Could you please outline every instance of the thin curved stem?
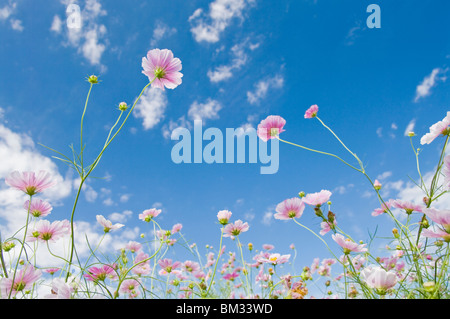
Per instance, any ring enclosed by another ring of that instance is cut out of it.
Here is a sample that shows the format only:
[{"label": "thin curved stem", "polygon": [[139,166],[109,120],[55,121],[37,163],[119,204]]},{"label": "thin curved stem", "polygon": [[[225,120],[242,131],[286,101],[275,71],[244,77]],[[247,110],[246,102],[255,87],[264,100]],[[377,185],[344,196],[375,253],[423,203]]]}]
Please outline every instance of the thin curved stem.
[{"label": "thin curved stem", "polygon": [[359,169],[353,166],[345,161],[341,158],[334,154],[329,153],[313,149],[297,144],[290,142],[284,140],[278,137],[277,137],[279,141],[295,146],[306,150],[321,154],[329,156],[336,158],[348,166],[357,171],[362,172],[361,169]]}]

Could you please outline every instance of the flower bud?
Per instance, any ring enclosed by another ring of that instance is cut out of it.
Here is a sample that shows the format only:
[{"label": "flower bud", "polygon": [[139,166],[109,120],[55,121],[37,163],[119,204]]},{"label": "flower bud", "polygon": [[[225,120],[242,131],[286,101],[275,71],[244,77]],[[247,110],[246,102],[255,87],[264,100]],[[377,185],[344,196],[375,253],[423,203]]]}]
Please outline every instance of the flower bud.
[{"label": "flower bud", "polygon": [[382,188],[382,184],[377,180],[375,180],[374,185],[373,185],[375,190],[380,190]]},{"label": "flower bud", "polygon": [[429,227],[429,223],[426,217],[426,215],[424,215],[420,223],[421,224],[424,229],[425,227],[425,229]]},{"label": "flower bud", "polygon": [[392,232],[394,236],[394,237],[398,239],[399,238],[398,229],[394,228],[393,227]]},{"label": "flower bud", "polygon": [[126,111],[128,109],[128,105],[124,102],[121,102],[119,105],[119,110],[122,111]]},{"label": "flower bud", "polygon": [[306,196],[304,195],[306,195],[304,191],[300,191],[302,192],[299,192],[299,197],[302,198]]},{"label": "flower bud", "polygon": [[89,76],[88,81],[89,83],[93,84],[97,84],[98,82],[98,77],[94,75],[90,75],[92,76]]}]

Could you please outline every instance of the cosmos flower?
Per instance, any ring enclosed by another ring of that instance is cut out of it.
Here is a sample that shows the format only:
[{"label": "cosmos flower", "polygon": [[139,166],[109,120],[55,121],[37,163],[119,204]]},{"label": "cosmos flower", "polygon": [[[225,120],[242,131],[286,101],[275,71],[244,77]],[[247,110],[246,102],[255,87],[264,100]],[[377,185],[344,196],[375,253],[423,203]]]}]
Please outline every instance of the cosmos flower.
[{"label": "cosmos flower", "polygon": [[374,210],[371,215],[374,216],[378,216],[384,213],[387,213],[390,209],[393,204],[393,200],[389,200],[381,205],[381,207]]},{"label": "cosmos flower", "polygon": [[326,234],[333,229],[334,229],[337,224],[336,220],[334,219],[333,218],[333,223],[326,221],[321,222],[321,231],[319,232],[322,236]]},{"label": "cosmos flower", "polygon": [[46,189],[55,185],[55,182],[51,180],[50,174],[45,171],[41,170],[37,175],[33,172],[25,172],[21,173],[17,171],[14,171],[8,176],[5,179],[6,184],[12,187],[22,191],[31,196],[44,191]]},{"label": "cosmos flower", "polygon": [[285,255],[281,255],[278,253],[274,253],[276,254],[271,254],[267,257],[269,258],[260,258],[259,261],[263,263],[269,263],[273,265],[282,264],[288,262],[291,255],[289,254]]},{"label": "cosmos flower", "polygon": [[181,223],[176,223],[178,224],[173,225],[171,232],[171,234],[174,234],[179,232],[182,228],[183,227]]},{"label": "cosmos flower", "polygon": [[161,212],[162,211],[154,208],[146,210],[141,214],[139,214],[139,219],[140,219],[146,222],[150,222],[153,218],[157,217]]},{"label": "cosmos flower", "polygon": [[73,291],[74,291],[74,289],[71,285],[67,284],[63,278],[55,278],[52,280],[52,284],[51,293],[45,296],[46,299],[70,299]]},{"label": "cosmos flower", "polygon": [[196,262],[194,262],[190,260],[186,260],[186,261],[182,263],[182,269],[189,273],[195,273],[199,271],[200,271],[200,265]]},{"label": "cosmos flower", "polygon": [[347,256],[350,252],[366,252],[368,248],[365,248],[366,244],[364,244],[360,245],[354,242],[349,238],[345,238],[343,235],[339,234],[333,234],[332,237],[335,242],[343,248],[344,252]]},{"label": "cosmos flower", "polygon": [[437,223],[443,226],[446,232],[450,234],[450,210],[439,210],[432,208],[423,208],[423,213],[430,219],[436,223]]},{"label": "cosmos flower", "polygon": [[131,253],[134,253],[140,251],[143,245],[135,241],[129,241],[127,245],[124,247],[129,250],[130,250]]},{"label": "cosmos flower", "polygon": [[239,276],[240,275],[236,272],[231,272],[233,273],[229,273],[223,276],[223,277],[225,280],[234,281],[234,279],[238,278]]},{"label": "cosmos flower", "polygon": [[262,140],[266,142],[270,139],[279,137],[277,136],[286,130],[282,129],[286,123],[286,122],[282,117],[278,116],[270,115],[265,119],[261,121],[257,128],[257,134]]},{"label": "cosmos flower", "polygon": [[434,124],[430,127],[430,132],[426,134],[422,137],[420,141],[422,145],[427,144],[429,144],[436,138],[440,135],[448,135],[450,132],[449,128],[450,122],[450,111],[448,111],[446,117],[442,120]]},{"label": "cosmos flower", "polygon": [[143,71],[141,72],[149,78],[149,81],[153,81],[151,86],[164,90],[165,87],[173,89],[182,83],[183,74],[179,72],[182,68],[180,59],[174,57],[172,51],[165,49],[161,50],[157,49],[148,51],[147,56],[142,58],[142,65]]},{"label": "cosmos flower", "polygon": [[141,251],[139,251],[134,261],[132,272],[137,275],[146,275],[150,273],[151,272],[150,263],[150,256],[147,254]]},{"label": "cosmos flower", "polygon": [[450,155],[446,155],[444,159],[444,166],[443,170],[445,185],[446,183],[447,188],[450,188]]},{"label": "cosmos flower", "polygon": [[263,249],[264,249],[268,251],[272,250],[274,249],[274,245],[268,244],[264,244],[262,245]]},{"label": "cosmos flower", "polygon": [[226,210],[222,210],[218,212],[217,217],[219,221],[219,223],[223,225],[227,225],[232,214],[230,211]]},{"label": "cosmos flower", "polygon": [[304,203],[308,204],[309,205],[318,207],[327,202],[328,202],[332,194],[330,191],[326,190],[321,190],[320,192],[308,194],[302,199]]},{"label": "cosmos flower", "polygon": [[275,209],[277,213],[273,215],[275,219],[284,220],[286,220],[294,218],[300,218],[302,215],[305,208],[305,204],[304,203],[300,198],[296,197],[295,198],[287,199],[277,205]]},{"label": "cosmos flower", "polygon": [[442,229],[440,228],[436,228],[436,230],[424,229],[422,230],[422,234],[424,237],[435,238],[442,238],[445,242],[450,243],[450,234]]},{"label": "cosmos flower", "polygon": [[47,202],[40,199],[36,200],[31,200],[31,205],[29,200],[26,201],[23,206],[25,210],[29,211],[30,214],[35,217],[44,217],[50,214],[52,210],[52,206]]},{"label": "cosmos flower", "polygon": [[66,235],[70,235],[71,231],[71,226],[68,220],[59,221],[55,221],[51,223],[47,220],[40,220],[35,226],[35,228],[28,237],[28,241],[34,241],[39,240],[37,241],[47,242],[49,241],[54,242],[60,238]]},{"label": "cosmos flower", "polygon": [[94,267],[96,266],[91,267],[87,270],[88,274],[84,274],[84,276],[87,280],[92,281],[104,281],[108,278],[115,279],[117,278],[117,275],[113,267],[109,265],[104,265],[101,267]]},{"label": "cosmos flower", "polygon": [[166,275],[170,273],[181,266],[181,263],[179,262],[178,261],[173,263],[171,259],[169,259],[165,258],[158,261],[158,265],[162,268],[159,272],[160,275]]},{"label": "cosmos flower", "polygon": [[122,282],[122,283],[119,291],[122,293],[128,294],[130,298],[135,298],[139,296],[139,292],[137,289],[143,285],[137,280],[135,279],[127,279]]},{"label": "cosmos flower", "polygon": [[383,295],[388,290],[392,288],[396,285],[397,281],[397,277],[395,273],[391,271],[387,271],[382,268],[378,266],[368,266],[361,271],[361,279],[366,282],[367,285],[371,288],[376,289],[378,293]]},{"label": "cosmos flower", "polygon": [[312,105],[305,113],[304,118],[307,119],[313,118],[317,116],[318,110],[319,110],[318,105]]},{"label": "cosmos flower", "polygon": [[112,230],[115,230],[120,228],[124,226],[123,224],[118,223],[113,225],[111,221],[107,220],[101,215],[96,215],[97,222],[102,226],[104,227],[104,232],[107,233]]},{"label": "cosmos flower", "polygon": [[244,232],[248,231],[249,227],[248,223],[246,221],[245,223],[240,220],[238,220],[233,223],[227,225],[224,229],[224,237],[230,237],[237,236],[243,232]]},{"label": "cosmos flower", "polygon": [[394,200],[392,203],[392,206],[396,208],[405,210],[405,211],[408,215],[415,211],[418,212],[422,212],[424,207],[421,205],[417,205],[410,202],[398,200]]},{"label": "cosmos flower", "polygon": [[[0,283],[1,294],[4,296],[9,296],[10,292],[14,295],[21,291],[29,290],[33,284],[40,278],[42,274],[41,270],[34,268],[31,264],[27,264],[15,274],[9,274],[8,278],[1,278]],[[14,276],[14,282],[12,281]]]}]

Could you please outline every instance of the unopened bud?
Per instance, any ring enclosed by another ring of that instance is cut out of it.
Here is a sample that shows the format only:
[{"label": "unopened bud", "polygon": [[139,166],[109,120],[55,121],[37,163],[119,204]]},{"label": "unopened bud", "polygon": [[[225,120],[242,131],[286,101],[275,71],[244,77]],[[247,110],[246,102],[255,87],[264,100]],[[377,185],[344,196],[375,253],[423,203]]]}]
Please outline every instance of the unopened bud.
[{"label": "unopened bud", "polygon": [[124,102],[121,102],[119,105],[119,110],[122,111],[126,111],[128,109],[128,105]]}]

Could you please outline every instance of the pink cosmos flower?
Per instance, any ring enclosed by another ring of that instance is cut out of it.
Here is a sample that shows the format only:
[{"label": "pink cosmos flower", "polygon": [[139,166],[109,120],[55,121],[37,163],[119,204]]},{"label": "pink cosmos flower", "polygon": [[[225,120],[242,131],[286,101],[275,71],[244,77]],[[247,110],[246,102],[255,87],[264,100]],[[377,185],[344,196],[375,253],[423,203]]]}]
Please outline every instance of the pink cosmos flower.
[{"label": "pink cosmos flower", "polygon": [[429,144],[436,138],[440,135],[448,135],[449,133],[450,117],[450,111],[448,111],[446,116],[443,120],[438,122],[434,124],[430,127],[430,132],[426,134],[422,137],[420,141],[422,145],[425,144]]},{"label": "pink cosmos flower", "polygon": [[268,251],[273,250],[274,248],[274,246],[270,244],[264,244],[262,245],[263,249],[264,249]]},{"label": "pink cosmos flower", "polygon": [[424,237],[435,238],[442,238],[445,242],[450,243],[450,234],[447,232],[439,228],[435,229],[437,230],[424,229],[422,230],[422,234]]},{"label": "pink cosmos flower", "polygon": [[393,201],[392,199],[386,202],[381,205],[381,208],[378,208],[373,211],[371,215],[374,216],[378,216],[384,213],[387,213],[390,209],[393,203]]},{"label": "pink cosmos flower", "polygon": [[305,208],[305,204],[304,203],[300,198],[296,197],[295,198],[287,199],[276,206],[276,214],[274,214],[274,218],[277,219],[282,220],[286,220],[296,218],[300,218],[302,215]]},{"label": "pink cosmos flower", "polygon": [[305,113],[304,118],[307,119],[313,118],[316,117],[317,114],[319,109],[318,106],[319,105],[312,105]]},{"label": "pink cosmos flower", "polygon": [[51,294],[46,295],[45,298],[48,299],[70,299],[72,294],[74,290],[74,288],[65,282],[65,280],[61,278],[53,278],[52,283]]},{"label": "pink cosmos flower", "polygon": [[131,253],[134,253],[140,251],[140,250],[142,247],[143,246],[139,243],[135,241],[129,241],[125,248],[131,251]]},{"label": "pink cosmos flower", "polygon": [[266,142],[270,139],[275,138],[277,138],[279,134],[285,131],[283,128],[286,123],[286,122],[282,117],[278,116],[271,115],[266,118],[266,119],[261,121],[257,128],[257,134],[262,140]]},{"label": "pink cosmos flower", "polygon": [[182,83],[183,74],[179,72],[182,68],[180,59],[174,57],[172,51],[165,49],[161,50],[159,49],[156,49],[148,51],[147,56],[142,58],[142,65],[143,71],[141,72],[149,78],[149,81],[153,81],[151,86],[164,90],[164,86],[172,90]]},{"label": "pink cosmos flower", "polygon": [[36,225],[34,230],[28,237],[28,241],[34,241],[39,240],[37,241],[47,242],[49,241],[54,242],[60,238],[66,235],[70,235],[71,231],[71,226],[68,220],[59,221],[55,221],[51,223],[47,220],[40,220]]},{"label": "pink cosmos flower", "polygon": [[223,225],[227,225],[232,214],[230,211],[226,210],[222,210],[218,212],[217,217],[219,221],[219,223]]},{"label": "pink cosmos flower", "polygon": [[269,263],[273,265],[282,264],[288,262],[291,255],[289,254],[285,255],[281,255],[278,253],[274,253],[276,254],[271,254],[267,257],[269,258],[260,258],[259,261],[265,263]]},{"label": "pink cosmos flower", "polygon": [[191,260],[187,260],[182,264],[181,268],[187,272],[191,273],[195,273],[199,271],[200,270],[200,266],[197,262],[189,261]]},{"label": "pink cosmos flower", "polygon": [[139,292],[138,288],[142,286],[142,285],[138,280],[134,279],[127,279],[122,282],[119,292],[127,294],[131,298],[135,298],[139,296]]},{"label": "pink cosmos flower", "polygon": [[46,189],[55,185],[55,182],[51,180],[50,174],[46,172],[41,170],[37,175],[33,172],[25,172],[21,173],[17,171],[12,172],[9,176],[5,178],[6,184],[12,187],[22,191],[31,196],[44,191]]},{"label": "pink cosmos flower", "polygon": [[408,215],[415,211],[420,212],[423,210],[424,206],[420,205],[417,205],[410,202],[398,200],[394,200],[392,203],[392,207],[393,206],[396,208],[405,210],[405,211]]},{"label": "pink cosmos flower", "polygon": [[169,274],[174,270],[180,267],[181,265],[180,261],[179,263],[178,261],[173,263],[171,259],[166,259],[168,258],[157,261],[159,265],[162,269],[159,272],[160,275],[165,275]]},{"label": "pink cosmos flower", "polygon": [[439,210],[432,208],[424,208],[423,211],[424,214],[433,221],[443,226],[446,232],[450,234],[450,210]]},{"label": "pink cosmos flower", "polygon": [[352,241],[351,239],[347,238],[340,234],[333,234],[332,237],[335,242],[343,248],[344,252],[347,256],[350,252],[366,252],[368,248],[365,248],[366,244],[364,244],[360,245]]},{"label": "pink cosmos flower", "polygon": [[37,217],[44,217],[50,214],[52,210],[52,206],[47,202],[39,199],[37,200],[31,200],[31,205],[29,200],[26,201],[23,206],[32,216]]},{"label": "pink cosmos flower", "polygon": [[[15,274],[11,273],[9,274],[8,278],[2,278],[0,281],[0,288],[3,296],[7,296],[11,293],[13,296],[19,292],[24,291],[30,289],[33,284],[40,278],[42,274],[41,270],[35,268],[31,265],[27,264]],[[14,282],[12,281],[14,276]]]},{"label": "pink cosmos flower", "polygon": [[337,224],[336,219],[333,219],[333,223],[331,225],[330,222],[326,221],[321,222],[321,231],[319,232],[322,236],[326,234],[333,229]]},{"label": "pink cosmos flower", "polygon": [[245,223],[240,220],[238,220],[234,223],[228,224],[224,229],[224,237],[230,237],[237,236],[243,232],[244,232],[248,231],[249,227],[248,223],[246,221]]},{"label": "pink cosmos flower", "polygon": [[173,226],[171,232],[171,234],[174,234],[179,232],[182,228],[183,227],[181,223],[179,223],[174,225]]},{"label": "pink cosmos flower", "polygon": [[115,230],[120,228],[124,226],[123,224],[118,223],[113,225],[111,221],[105,219],[104,216],[100,215],[96,215],[97,222],[102,226],[104,227],[104,232],[107,233],[111,231],[111,230]]},{"label": "pink cosmos flower", "polygon": [[447,155],[444,159],[444,166],[443,170],[445,185],[446,183],[447,188],[450,188],[450,155]]},{"label": "pink cosmos flower", "polygon": [[140,219],[146,222],[150,222],[151,220],[152,219],[158,216],[161,212],[162,211],[154,208],[151,209],[146,210],[141,214],[139,214],[139,219]]},{"label": "pink cosmos flower", "polygon": [[330,191],[326,190],[321,190],[320,192],[316,193],[308,194],[302,199],[304,203],[308,204],[309,205],[318,207],[327,202],[328,202],[332,194]]},{"label": "pink cosmos flower", "polygon": [[94,267],[96,266],[90,267],[87,271],[90,273],[84,275],[85,278],[90,281],[104,281],[108,278],[112,279],[116,279],[117,275],[114,268],[112,266],[108,265],[104,265],[101,267]]},{"label": "pink cosmos flower", "polygon": [[239,274],[235,272],[231,272],[233,273],[229,273],[223,276],[224,279],[226,280],[235,281],[233,280],[239,277]]},{"label": "pink cosmos flower", "polygon": [[45,272],[51,275],[55,274],[55,273],[61,269],[57,268],[46,268],[48,269],[44,269],[44,273]]},{"label": "pink cosmos flower", "polygon": [[150,273],[151,272],[150,263],[150,256],[144,252],[140,251],[137,255],[134,261],[134,266],[133,264],[132,272],[137,275],[146,275]]},{"label": "pink cosmos flower", "polygon": [[379,294],[385,294],[387,290],[391,289],[396,285],[397,281],[397,277],[395,273],[390,271],[387,271],[382,268],[378,266],[368,266],[361,271],[361,277],[366,283],[370,288],[376,289]]}]

